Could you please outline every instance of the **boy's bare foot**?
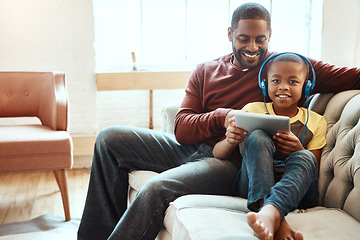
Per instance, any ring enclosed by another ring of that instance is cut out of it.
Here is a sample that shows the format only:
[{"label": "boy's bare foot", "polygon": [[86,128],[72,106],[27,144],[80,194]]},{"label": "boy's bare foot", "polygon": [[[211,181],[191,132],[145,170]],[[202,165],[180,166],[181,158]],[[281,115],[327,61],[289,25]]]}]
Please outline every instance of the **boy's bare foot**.
[{"label": "boy's bare foot", "polygon": [[282,222],[278,231],[275,235],[275,240],[303,240],[303,236],[301,232],[293,230],[286,221],[285,218],[283,222]]},{"label": "boy's bare foot", "polygon": [[257,213],[251,212],[247,214],[247,221],[249,225],[254,231],[254,235],[260,239],[261,240],[272,240],[274,239],[274,235],[278,230],[280,226],[280,214],[278,210],[272,205],[266,205]]}]

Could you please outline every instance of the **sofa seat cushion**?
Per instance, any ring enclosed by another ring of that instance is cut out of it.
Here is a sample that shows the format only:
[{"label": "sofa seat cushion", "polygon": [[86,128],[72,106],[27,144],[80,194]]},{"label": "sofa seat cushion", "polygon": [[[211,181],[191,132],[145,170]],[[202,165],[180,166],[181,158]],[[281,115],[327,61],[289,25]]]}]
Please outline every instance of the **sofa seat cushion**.
[{"label": "sofa seat cushion", "polygon": [[337,208],[315,207],[305,211],[301,211],[297,210],[289,214],[286,218],[288,222],[293,228],[302,232],[304,236],[304,239],[313,239],[319,240],[324,239],[328,240],[331,239],[335,240],[342,239],[360,239],[359,233],[360,227],[360,223],[354,218],[344,211]]},{"label": "sofa seat cushion", "polygon": [[142,170],[137,170],[129,173],[129,186],[137,192],[142,188],[142,186],[154,176],[158,174],[158,173],[152,171]]},{"label": "sofa seat cushion", "polygon": [[152,171],[140,170],[135,170],[137,171],[133,171],[128,174],[129,180],[129,187],[130,185],[129,191],[129,195],[128,200],[130,204],[133,200],[134,200],[137,193],[146,182],[150,180],[153,176],[157,175],[158,173]]},{"label": "sofa seat cushion", "polygon": [[252,229],[246,224],[246,212],[248,212],[246,205],[246,199],[238,197],[207,195],[186,195],[179,198],[172,202],[166,212],[164,223],[165,227],[171,234],[173,239],[195,240],[228,239],[256,239],[253,235]]},{"label": "sofa seat cushion", "polygon": [[72,146],[70,134],[65,131],[55,131],[44,125],[29,125],[7,126],[0,126],[0,172],[21,171],[31,170],[35,169],[39,170],[71,168],[72,164]]},{"label": "sofa seat cushion", "polygon": [[[166,228],[171,234],[173,239],[199,240],[224,239],[258,239],[253,236],[253,231],[248,225],[246,219],[246,212],[248,212],[246,205],[246,200],[238,197],[199,195],[188,195],[179,198],[172,203],[166,213],[164,224]],[[293,228],[302,232],[305,239],[315,240],[322,239],[359,239],[358,232],[360,228],[360,223],[345,212],[341,210],[322,207],[317,207],[304,211],[297,210],[289,214],[286,218],[289,223]]]}]

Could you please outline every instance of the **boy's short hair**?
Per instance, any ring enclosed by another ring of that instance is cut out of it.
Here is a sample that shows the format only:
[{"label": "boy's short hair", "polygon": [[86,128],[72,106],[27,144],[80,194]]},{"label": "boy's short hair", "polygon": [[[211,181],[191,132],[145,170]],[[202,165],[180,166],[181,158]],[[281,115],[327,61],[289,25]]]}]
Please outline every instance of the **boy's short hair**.
[{"label": "boy's short hair", "polygon": [[306,72],[306,78],[308,78],[309,74],[309,68],[308,64],[304,59],[299,56],[295,54],[290,53],[286,53],[275,57],[276,58],[273,58],[269,64],[268,69],[270,69],[272,64],[276,62],[293,62],[303,64],[301,65],[305,66]]},{"label": "boy's short hair", "polygon": [[257,19],[266,21],[268,30],[272,29],[271,28],[271,19],[269,11],[264,7],[261,5],[257,3],[244,3],[234,10],[232,17],[231,24],[231,31],[233,32],[238,26],[238,22],[242,19]]}]

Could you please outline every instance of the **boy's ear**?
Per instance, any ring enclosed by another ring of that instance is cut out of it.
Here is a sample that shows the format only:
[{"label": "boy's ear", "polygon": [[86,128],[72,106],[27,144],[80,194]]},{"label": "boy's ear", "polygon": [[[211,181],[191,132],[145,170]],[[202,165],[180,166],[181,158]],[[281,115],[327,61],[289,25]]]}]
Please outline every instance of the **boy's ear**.
[{"label": "boy's ear", "polygon": [[232,41],[232,31],[230,26],[228,29],[228,38],[231,43]]}]

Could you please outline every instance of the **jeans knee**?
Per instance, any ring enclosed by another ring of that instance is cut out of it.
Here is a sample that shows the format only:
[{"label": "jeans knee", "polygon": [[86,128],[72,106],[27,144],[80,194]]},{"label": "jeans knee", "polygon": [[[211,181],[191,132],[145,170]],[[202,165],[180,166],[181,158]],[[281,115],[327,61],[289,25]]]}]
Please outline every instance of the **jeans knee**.
[{"label": "jeans knee", "polygon": [[137,135],[137,128],[132,127],[128,126],[116,125],[115,126],[111,126],[107,127],[100,131],[96,139],[95,144],[95,148],[101,151],[104,150],[110,150],[110,152],[113,148],[116,152],[120,149],[125,150],[133,145],[133,142],[138,141],[140,138],[138,133]]},{"label": "jeans knee", "polygon": [[168,179],[162,179],[156,176],[151,179],[139,190],[138,195],[141,195],[147,198],[148,200],[153,199],[157,199],[161,201],[173,201],[172,196],[177,193],[176,189],[177,188],[173,185],[177,183]]},{"label": "jeans knee", "polygon": [[119,134],[119,132],[123,132],[123,126],[110,126],[101,130],[98,135],[96,139],[95,144],[102,144],[108,142],[113,142],[114,139],[118,139],[121,134]]},{"label": "jeans knee", "polygon": [[[314,171],[317,171],[317,162],[316,158],[312,152],[308,150],[304,149],[306,150],[302,150],[295,152],[291,155],[289,160],[292,161],[299,163],[305,167],[305,168],[310,169]],[[300,159],[301,161],[298,160]]]},{"label": "jeans knee", "polygon": [[94,161],[107,161],[111,159],[116,160],[120,164],[122,160],[126,160],[126,158],[131,151],[133,144],[133,139],[131,136],[135,135],[133,130],[127,126],[122,126],[113,126],[107,127],[100,131],[97,137],[95,142],[94,153]]}]

